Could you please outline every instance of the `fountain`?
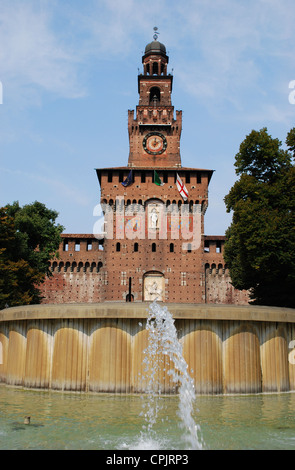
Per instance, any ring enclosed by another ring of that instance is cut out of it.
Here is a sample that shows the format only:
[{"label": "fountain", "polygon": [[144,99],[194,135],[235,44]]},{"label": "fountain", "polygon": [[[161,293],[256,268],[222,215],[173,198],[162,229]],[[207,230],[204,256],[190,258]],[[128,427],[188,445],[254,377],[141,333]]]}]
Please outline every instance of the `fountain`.
[{"label": "fountain", "polygon": [[[101,303],[32,305],[8,308],[0,311],[0,382],[9,385],[48,390],[143,394],[149,385],[144,377],[144,359],[150,332],[144,327],[148,316],[146,302],[105,302]],[[260,306],[247,306],[204,304],[171,304],[166,305],[174,320],[180,344],[197,394],[206,395],[293,391],[295,387],[295,363],[294,359],[295,343],[295,309]],[[180,387],[173,381],[173,372],[168,376],[159,370],[158,376],[163,394],[174,394]],[[168,365],[168,356],[162,351],[162,360]],[[152,317],[148,324],[154,324]],[[177,381],[183,375],[177,374]]]},{"label": "fountain", "polygon": [[[295,310],[271,307],[197,304],[173,304],[153,303],[147,312],[148,303],[128,303],[110,302],[97,304],[36,305],[8,308],[0,312],[0,400],[2,415],[0,430],[0,448],[33,448],[118,449],[124,450],[252,448],[294,448],[294,393],[295,387]],[[23,425],[24,416],[31,416],[31,425]]]},{"label": "fountain", "polygon": [[193,381],[188,372],[188,366],[183,356],[183,349],[177,337],[177,331],[175,327],[173,318],[166,306],[162,307],[154,301],[150,306],[146,326],[148,333],[148,346],[144,353],[145,356],[143,361],[146,366],[145,370],[147,381],[146,395],[149,397],[146,406],[147,410],[144,415],[147,423],[145,427],[147,434],[141,441],[146,441],[146,437],[151,438],[153,434],[153,427],[157,420],[160,405],[159,400],[161,396],[162,390],[161,370],[171,377],[173,383],[179,395],[179,403],[178,414],[184,434],[184,438],[189,448],[195,450],[203,448],[203,445],[200,428],[195,422],[193,416],[193,406],[195,399],[195,391]]}]

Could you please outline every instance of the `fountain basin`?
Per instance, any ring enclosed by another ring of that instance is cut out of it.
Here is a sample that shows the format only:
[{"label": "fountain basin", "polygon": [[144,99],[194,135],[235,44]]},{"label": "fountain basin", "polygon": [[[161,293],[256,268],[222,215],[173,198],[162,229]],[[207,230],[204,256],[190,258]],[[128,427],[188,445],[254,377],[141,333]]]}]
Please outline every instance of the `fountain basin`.
[{"label": "fountain basin", "polygon": [[[148,313],[148,303],[105,302],[94,304],[58,304],[15,307],[0,311],[0,381],[9,385],[16,385],[30,388],[119,393],[144,393],[146,386],[143,362],[148,336],[145,326]],[[179,340],[183,347],[183,354],[194,383],[196,392],[200,394],[253,393],[290,391],[295,389],[295,309],[270,307],[200,304],[162,304],[167,306],[174,318]],[[163,393],[176,393],[175,386],[165,372],[165,357],[163,357],[163,367],[159,372]]]}]

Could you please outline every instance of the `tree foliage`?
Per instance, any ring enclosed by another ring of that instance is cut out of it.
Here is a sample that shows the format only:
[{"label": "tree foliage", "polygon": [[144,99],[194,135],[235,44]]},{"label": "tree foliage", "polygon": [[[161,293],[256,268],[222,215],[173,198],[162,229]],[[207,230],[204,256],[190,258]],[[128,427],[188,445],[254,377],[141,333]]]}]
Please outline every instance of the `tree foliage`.
[{"label": "tree foliage", "polygon": [[49,260],[56,256],[60,241],[60,237],[63,227],[55,222],[58,215],[55,211],[47,209],[45,205],[37,202],[20,207],[18,202],[0,208],[0,308],[7,306],[12,306],[35,303],[39,303],[41,298],[38,287],[44,280],[46,275],[51,275],[49,268]]},{"label": "tree foliage", "polygon": [[284,150],[280,141],[271,137],[265,127],[258,132],[253,130],[242,143],[236,158],[236,172],[240,177],[233,186],[225,199],[226,208],[228,212],[233,211],[233,217],[232,222],[226,233],[226,239],[224,256],[229,268],[233,285],[237,288],[249,290],[254,303],[267,305],[295,307],[295,214],[295,168],[292,162],[295,155],[295,128],[290,131],[286,140],[288,150]]}]

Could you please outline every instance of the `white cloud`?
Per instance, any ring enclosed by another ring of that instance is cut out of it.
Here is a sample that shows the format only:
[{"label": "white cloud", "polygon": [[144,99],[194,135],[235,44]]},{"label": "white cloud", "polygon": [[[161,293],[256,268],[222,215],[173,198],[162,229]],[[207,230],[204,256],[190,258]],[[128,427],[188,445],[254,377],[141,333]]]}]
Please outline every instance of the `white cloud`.
[{"label": "white cloud", "polygon": [[239,107],[241,93],[247,89],[262,87],[263,66],[273,60],[273,66],[282,67],[290,62],[293,55],[295,11],[292,0],[217,0],[213,2],[206,0],[188,0],[180,3],[173,0],[151,0],[147,3],[143,0],[126,0],[122,3],[115,0],[94,0],[86,2],[64,0],[60,2],[55,0],[36,2],[32,0],[2,0],[0,14],[0,42],[5,45],[0,52],[0,78],[7,90],[14,84],[14,90],[19,87],[19,94],[25,92],[30,100],[37,102],[40,90],[71,98],[85,96],[85,86],[80,78],[84,68],[88,68],[92,61],[129,57],[136,61],[136,54],[140,54],[147,42],[152,39],[152,27],[156,24],[160,31],[160,38],[172,52],[171,59],[181,86],[194,96],[214,100],[221,98]]},{"label": "white cloud", "polygon": [[53,31],[51,23],[51,16],[48,8],[36,7],[36,2],[15,0],[11,1],[2,0],[0,14],[0,43],[5,46],[0,49],[0,76],[6,96],[10,93],[10,99],[23,101],[25,93],[30,100],[36,101],[35,88],[66,97],[75,98],[84,94],[77,81],[77,70],[76,66],[79,59],[73,52],[69,46],[63,43]]},{"label": "white cloud", "polygon": [[86,207],[89,205],[90,201],[89,197],[83,192],[78,189],[71,186],[63,181],[59,180],[56,176],[52,177],[45,176],[40,174],[36,172],[35,173],[27,171],[17,170],[5,168],[0,168],[2,178],[6,173],[7,177],[11,177],[25,180],[27,184],[30,180],[32,187],[37,187],[38,185],[42,185],[42,191],[47,186],[47,194],[54,193],[56,199],[61,200],[65,203],[69,204],[70,203],[82,207]]},{"label": "white cloud", "polygon": [[270,122],[275,123],[283,124],[288,129],[293,126],[295,114],[295,106],[290,105],[287,101],[287,93],[286,95],[286,105],[280,107],[274,104],[269,104],[262,107],[262,109],[256,111],[248,114],[246,118],[249,123],[260,123],[261,126],[265,125]]},{"label": "white cloud", "polygon": [[[196,102],[203,104],[210,112],[219,115],[226,113],[246,120],[253,119],[253,111],[256,107],[258,119],[272,119],[276,122],[285,122],[290,124],[291,110],[286,108],[287,91],[278,90],[282,82],[293,79],[294,71],[293,45],[295,41],[295,14],[294,3],[289,0],[252,0],[244,1],[220,0],[215,2],[188,0],[184,10],[178,10],[181,27],[181,39],[176,47],[177,53],[175,71],[175,75],[179,88],[195,98]],[[181,54],[187,44],[188,54]]]}]

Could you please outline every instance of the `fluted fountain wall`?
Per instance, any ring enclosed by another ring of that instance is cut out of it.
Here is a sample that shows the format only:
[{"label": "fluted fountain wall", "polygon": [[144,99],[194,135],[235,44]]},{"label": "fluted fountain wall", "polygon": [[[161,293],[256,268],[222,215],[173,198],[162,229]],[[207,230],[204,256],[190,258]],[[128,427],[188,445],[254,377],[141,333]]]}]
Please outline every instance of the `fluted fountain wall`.
[{"label": "fluted fountain wall", "polygon": [[[31,388],[114,393],[140,393],[145,391],[144,365],[143,361],[148,339],[145,327],[148,303],[100,303],[90,304],[39,305],[10,308],[0,311],[0,383]],[[173,316],[189,372],[193,378],[196,392],[200,394],[251,393],[286,391],[295,390],[295,309],[268,307],[221,305],[168,304],[168,308]],[[163,393],[176,393],[175,386],[165,372],[167,359],[163,356],[159,362],[159,371]]]}]

